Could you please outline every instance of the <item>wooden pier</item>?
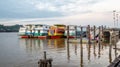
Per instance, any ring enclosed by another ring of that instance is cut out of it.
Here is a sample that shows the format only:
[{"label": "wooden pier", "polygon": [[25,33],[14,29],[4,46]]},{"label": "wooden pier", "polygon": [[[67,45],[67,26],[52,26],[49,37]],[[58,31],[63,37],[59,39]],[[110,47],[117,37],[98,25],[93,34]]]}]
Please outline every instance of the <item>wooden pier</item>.
[{"label": "wooden pier", "polygon": [[[91,43],[98,44],[98,55],[99,53],[98,57],[100,57],[100,51],[103,46],[101,44],[106,40],[110,42],[108,42],[109,44],[109,58],[111,58],[112,46],[112,45],[116,46],[114,47],[116,53],[116,47],[117,49],[116,43],[117,43],[120,36],[120,29],[111,29],[113,28],[109,29],[111,28],[107,29],[106,27],[101,26],[97,27],[95,26],[91,27],[90,25],[86,26],[74,26],[73,25],[74,29],[70,29],[71,26],[67,25],[69,26],[66,26],[66,30],[67,34],[65,38],[67,38],[67,57],[69,61],[70,59],[70,50],[69,46],[70,47],[69,45],[71,37],[70,32],[70,30],[74,30],[75,32],[75,36],[73,38],[74,40],[78,40],[78,43],[80,43],[81,50],[80,51],[81,55],[80,59],[81,57],[81,65],[82,65],[81,67],[83,66],[83,59],[82,61],[83,57],[83,45],[82,47],[83,43],[83,37],[84,39],[83,28],[87,29],[86,30],[86,34],[87,44],[89,45],[88,48],[89,46],[88,51],[89,49],[88,54],[88,60],[90,60],[90,51]],[[39,65],[39,67],[52,67],[52,59],[47,59],[46,56],[46,52],[44,52],[44,59],[40,59],[38,63]],[[120,67],[120,56],[115,55],[115,57],[118,57],[112,62],[112,59],[109,60],[110,64],[111,63],[108,67]],[[77,35],[77,30],[79,27],[79,31],[82,33],[79,35]],[[109,36],[104,36],[107,35]],[[106,32],[108,33],[105,33]],[[95,45],[94,46],[95,48]]]}]

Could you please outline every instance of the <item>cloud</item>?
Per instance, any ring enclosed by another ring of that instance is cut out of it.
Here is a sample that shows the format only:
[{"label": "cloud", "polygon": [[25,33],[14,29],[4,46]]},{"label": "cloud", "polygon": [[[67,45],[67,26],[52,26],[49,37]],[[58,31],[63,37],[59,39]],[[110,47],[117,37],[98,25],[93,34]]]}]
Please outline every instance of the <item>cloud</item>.
[{"label": "cloud", "polygon": [[[62,16],[61,13],[57,12],[55,12],[47,10],[40,10],[36,9],[36,5],[35,7],[34,2],[32,2],[29,0],[18,0],[20,1],[14,0],[10,0],[4,1],[6,0],[1,0],[0,5],[0,19],[7,18],[5,19],[13,18],[17,18],[15,19],[22,18],[20,19],[27,18],[38,18],[49,17],[53,17]],[[52,7],[49,9],[54,10],[54,8]]]},{"label": "cloud", "polygon": [[38,3],[40,4],[36,4],[35,7],[39,9],[37,10],[44,10],[53,11],[57,11],[57,8],[56,7],[49,3]]},{"label": "cloud", "polygon": [[120,6],[119,8],[120,4],[119,5],[120,1],[120,0],[106,0],[97,4],[94,4],[94,6],[90,8],[94,11],[101,12],[110,12],[108,11],[118,10],[119,12]]},{"label": "cloud", "polygon": [[104,13],[101,12],[97,13],[90,13],[84,14],[80,15],[82,14],[67,16],[61,17],[47,18],[39,18],[25,19],[20,20],[22,19],[13,20],[15,19],[11,20],[7,21],[7,19],[5,22],[5,19],[3,23],[6,24],[4,23],[9,24],[7,23],[16,24],[14,23],[21,24],[47,24],[51,25],[55,24],[59,24],[74,25],[95,25],[99,26],[102,25],[113,26],[113,19],[109,19],[112,18],[112,14]]},{"label": "cloud", "polygon": [[51,24],[56,23],[73,24],[78,24],[82,25],[93,24],[99,25],[104,24],[111,25],[112,27],[113,22],[112,15],[112,11],[115,9],[119,11],[118,9],[120,9],[119,0],[1,0],[0,5],[0,23],[10,24],[15,23],[21,24],[30,23],[40,23]]},{"label": "cloud", "polygon": [[102,0],[67,0],[69,1],[61,0],[52,0],[48,1],[50,0],[42,1],[37,1],[37,2],[33,0],[34,4],[35,7],[39,10],[46,10],[50,11],[59,12],[64,15],[71,15],[80,13],[84,13],[91,12],[90,8],[92,5],[97,3],[101,1]]},{"label": "cloud", "polygon": [[[66,16],[68,16],[78,14],[83,14],[90,13],[98,11],[98,12],[101,11],[109,10],[110,11],[111,9],[115,9],[114,7],[116,6],[112,5],[111,6],[113,8],[108,7],[111,5],[109,4],[116,3],[118,3],[114,5],[119,6],[119,2],[116,2],[119,0],[115,0],[115,1],[114,3],[114,0],[20,0],[18,1],[14,0],[10,0],[4,1],[6,0],[1,0],[0,5],[0,9],[1,7],[0,12],[1,10],[0,15],[1,15],[0,18],[36,18],[51,17]],[[116,9],[118,8],[120,7],[116,7]]]}]

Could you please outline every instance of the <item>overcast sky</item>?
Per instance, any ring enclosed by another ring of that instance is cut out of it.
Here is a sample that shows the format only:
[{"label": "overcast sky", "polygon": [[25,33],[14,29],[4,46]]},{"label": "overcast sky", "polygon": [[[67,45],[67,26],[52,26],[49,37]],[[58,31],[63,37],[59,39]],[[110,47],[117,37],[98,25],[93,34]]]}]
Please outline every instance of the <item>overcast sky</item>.
[{"label": "overcast sky", "polygon": [[120,6],[120,0],[0,0],[0,23],[3,24],[30,24],[34,23],[38,24],[66,24],[83,25],[89,25],[87,24],[96,25],[104,25],[113,26],[113,10],[115,10],[119,12]]}]

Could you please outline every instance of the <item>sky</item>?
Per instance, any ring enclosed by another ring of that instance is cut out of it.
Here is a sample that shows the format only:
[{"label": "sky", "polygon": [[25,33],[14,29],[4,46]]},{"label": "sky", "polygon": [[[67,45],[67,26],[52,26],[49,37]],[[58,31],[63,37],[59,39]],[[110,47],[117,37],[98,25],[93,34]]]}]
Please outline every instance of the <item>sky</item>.
[{"label": "sky", "polygon": [[[116,13],[120,14],[119,8],[120,10],[120,0],[0,0],[0,24],[50,24],[50,25],[54,24],[58,24],[75,25],[97,25],[97,26],[101,25],[114,26],[118,26],[116,25],[114,25],[113,14],[113,10],[116,10]],[[115,23],[117,24],[117,22]]]}]

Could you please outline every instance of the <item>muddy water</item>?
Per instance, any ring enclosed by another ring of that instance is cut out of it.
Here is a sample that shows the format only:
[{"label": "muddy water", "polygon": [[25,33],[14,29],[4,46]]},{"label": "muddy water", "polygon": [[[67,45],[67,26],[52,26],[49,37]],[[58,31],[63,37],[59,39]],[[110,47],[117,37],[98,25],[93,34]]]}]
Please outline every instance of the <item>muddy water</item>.
[{"label": "muddy water", "polygon": [[[52,65],[53,63],[53,67],[107,67],[114,59],[116,57],[120,54],[120,50],[118,50],[112,49],[116,47],[120,48],[120,44],[114,45],[113,43],[111,46],[108,44],[101,43],[100,45],[96,43],[92,44],[83,44],[81,45],[78,38],[77,42],[73,42],[67,43],[67,40],[65,39],[43,39],[45,40],[37,39],[20,39],[17,34],[18,33],[0,33],[0,67],[38,67],[38,65],[37,63],[40,58],[43,58],[43,52],[46,51],[47,53],[47,58],[52,58],[53,60]],[[75,41],[74,39],[73,41]]]}]

